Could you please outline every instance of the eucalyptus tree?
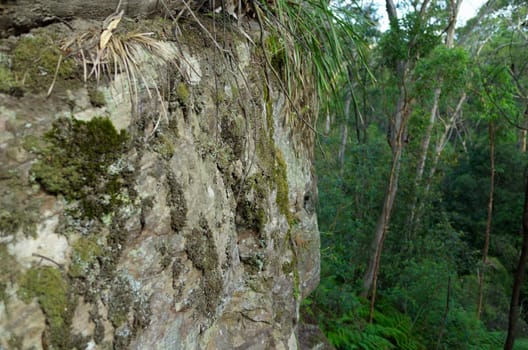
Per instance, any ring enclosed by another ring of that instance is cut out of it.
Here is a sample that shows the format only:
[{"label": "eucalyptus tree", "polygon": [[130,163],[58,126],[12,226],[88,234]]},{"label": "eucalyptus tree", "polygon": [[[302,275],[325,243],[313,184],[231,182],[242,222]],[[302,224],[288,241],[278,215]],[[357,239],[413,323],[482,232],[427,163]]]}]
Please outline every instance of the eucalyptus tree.
[{"label": "eucalyptus tree", "polygon": [[428,0],[405,3],[405,10],[402,15],[398,13],[398,9],[392,0],[386,0],[386,8],[390,24],[390,29],[380,41],[379,45],[386,69],[390,72],[392,83],[397,86],[391,111],[388,116],[388,125],[387,140],[390,146],[392,155],[390,170],[381,211],[374,232],[368,266],[363,278],[363,296],[370,295],[371,305],[371,321],[376,298],[377,282],[380,266],[381,255],[391,220],[392,212],[397,194],[404,150],[409,141],[408,127],[416,102],[413,89],[417,79],[416,68],[421,59],[428,56],[441,42],[442,33],[449,31],[449,41],[453,41],[453,34],[459,2],[455,1],[445,2]]},{"label": "eucalyptus tree", "polygon": [[[479,122],[483,121],[488,124],[490,164],[490,185],[488,198],[486,226],[484,232],[484,241],[482,249],[482,263],[479,268],[478,316],[484,310],[484,274],[490,270],[490,253],[499,253],[490,250],[493,245],[490,236],[492,217],[495,211],[494,202],[495,172],[499,171],[498,178],[503,177],[500,170],[504,165],[496,162],[494,151],[503,148],[504,143],[515,143],[521,160],[526,150],[526,142],[528,122],[528,63],[525,58],[528,44],[528,28],[527,23],[528,7],[525,2],[516,0],[504,0],[500,1],[488,1],[479,12],[461,31],[460,41],[472,54],[476,63],[478,81],[475,82],[474,91],[480,104]],[[521,253],[515,273],[510,309],[508,335],[504,349],[511,349],[513,346],[516,324],[519,317],[519,305],[526,261],[526,242],[524,237]],[[524,181],[523,170],[523,162],[521,162],[517,171],[506,175],[520,182]],[[526,234],[525,219],[523,215],[523,238]],[[511,261],[504,261],[504,257],[499,256],[505,265],[510,265]]]}]

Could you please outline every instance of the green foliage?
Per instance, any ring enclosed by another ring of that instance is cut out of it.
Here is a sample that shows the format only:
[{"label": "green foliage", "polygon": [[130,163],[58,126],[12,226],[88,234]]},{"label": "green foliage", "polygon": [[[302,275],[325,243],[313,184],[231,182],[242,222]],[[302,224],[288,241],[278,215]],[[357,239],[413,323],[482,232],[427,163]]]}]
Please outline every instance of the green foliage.
[{"label": "green foliage", "polygon": [[403,19],[398,21],[394,21],[390,24],[390,28],[381,38],[380,43],[380,47],[382,62],[389,67],[395,69],[398,62],[406,60],[414,61],[420,57],[425,57],[442,42],[439,33],[440,27],[438,23],[431,23],[426,19],[421,18],[417,13],[410,12],[405,15]]},{"label": "green foliage", "polygon": [[[328,2],[321,0],[312,0],[299,3],[282,0],[275,2],[273,8],[269,8],[263,3],[257,4],[257,10],[258,18],[270,33],[264,48],[272,55],[266,58],[282,82],[290,95],[291,102],[297,102],[295,97],[290,93],[300,86],[305,93],[314,93],[324,105],[330,101],[335,101],[334,97],[338,95],[341,81],[347,74],[347,68],[355,61],[365,62],[362,55],[364,43],[349,19],[359,16],[342,8],[331,7]],[[314,92],[309,88],[314,87]]]},{"label": "green foliage", "polygon": [[467,52],[462,48],[457,48],[449,49],[442,45],[439,45],[432,50],[429,55],[418,61],[415,71],[416,79],[415,88],[417,93],[422,90],[432,91],[436,88],[443,87],[442,94],[449,94],[454,91],[460,94],[460,89],[464,87],[467,79],[469,58]]},{"label": "green foliage", "polygon": [[[322,152],[316,156],[319,192],[318,214],[321,233],[321,282],[309,306],[331,342],[340,349],[500,349],[504,341],[513,274],[519,254],[519,231],[522,217],[526,155],[521,150],[525,141],[525,133],[511,126],[526,126],[526,93],[528,89],[525,26],[519,27],[519,14],[490,16],[480,19],[487,27],[477,34],[465,32],[471,38],[479,37],[476,48],[473,43],[448,49],[441,45],[449,19],[446,2],[433,2],[423,17],[418,14],[420,3],[400,2],[406,13],[401,20],[392,21],[391,26],[364,56],[372,60],[369,72],[376,76],[376,84],[367,81],[356,71],[348,76],[355,80],[352,89],[343,84],[340,100],[327,104],[333,128],[320,141]],[[377,300],[373,323],[367,323],[369,308],[365,300],[358,297],[369,256],[371,240],[385,194],[391,154],[384,135],[395,121],[394,114],[400,111],[402,100],[410,118],[405,130],[408,139],[402,155],[398,191],[381,260]],[[490,183],[490,141],[488,129],[491,122],[495,131],[495,184],[490,243],[487,261],[482,260]],[[484,273],[483,308],[478,320],[477,311],[481,273]],[[417,183],[417,165],[424,154],[426,160],[423,175]],[[438,102],[434,123],[429,130],[430,117],[434,102]],[[520,320],[519,335],[526,336],[528,329],[525,320]],[[345,101],[351,101],[347,116],[337,107]],[[424,150],[425,131],[430,132],[430,145]],[[528,10],[525,5],[513,4],[523,14]],[[499,4],[493,3],[481,12],[492,11]],[[465,101],[458,114],[454,113],[460,101]],[[523,286],[522,299],[528,295],[528,288]],[[281,53],[281,45],[275,45],[275,52]],[[439,99],[434,99],[435,90],[440,92]],[[363,22],[356,22],[363,33]]]},{"label": "green foliage", "polygon": [[369,307],[367,302],[360,302],[354,311],[350,311],[333,320],[331,324],[326,324],[327,334],[329,341],[338,349],[360,349],[364,350],[377,349],[388,349],[415,350],[426,349],[417,336],[413,330],[413,323],[409,317],[397,311],[389,306],[385,306],[384,311],[375,311],[373,323],[368,323]]}]

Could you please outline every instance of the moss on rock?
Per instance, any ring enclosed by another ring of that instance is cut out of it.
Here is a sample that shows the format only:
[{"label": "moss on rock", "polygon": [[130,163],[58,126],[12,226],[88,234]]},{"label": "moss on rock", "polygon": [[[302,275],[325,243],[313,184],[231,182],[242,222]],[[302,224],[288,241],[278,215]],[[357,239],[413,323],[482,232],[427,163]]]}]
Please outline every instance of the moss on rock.
[{"label": "moss on rock", "polygon": [[14,279],[15,281],[18,274],[18,265],[15,258],[9,254],[6,244],[0,244],[0,260],[2,263],[2,269],[0,269],[0,302],[7,303],[9,296],[6,290],[9,284],[11,284]]},{"label": "moss on rock", "polygon": [[167,182],[169,191],[167,195],[167,202],[171,209],[171,228],[176,232],[180,232],[184,226],[186,222],[187,212],[187,206],[183,191],[183,188],[176,178],[175,174],[169,170],[167,174]]},{"label": "moss on rock", "polygon": [[240,228],[252,230],[258,233],[261,233],[267,221],[267,216],[265,208],[265,202],[269,192],[268,187],[268,182],[263,174],[256,174],[246,179],[236,208],[237,220],[237,226]]},{"label": "moss on rock", "polygon": [[74,309],[74,303],[70,292],[70,288],[68,282],[57,268],[46,266],[30,269],[19,278],[19,286],[18,295],[24,302],[29,303],[33,298],[37,298],[40,306],[46,318],[46,322],[48,327],[46,334],[47,340],[54,349],[70,349],[70,330]]},{"label": "moss on rock", "polygon": [[31,198],[25,190],[24,183],[18,179],[9,179],[0,190],[0,237],[5,236],[14,235],[21,231],[27,236],[34,236],[36,233],[36,228],[39,217],[39,209],[40,201],[35,198]]},{"label": "moss on rock", "polygon": [[181,105],[185,106],[189,103],[191,94],[187,86],[184,82],[179,82],[176,88],[176,96]]},{"label": "moss on rock", "polygon": [[88,88],[88,94],[89,100],[92,106],[97,107],[101,107],[106,105],[106,101],[104,93],[97,89],[93,87],[89,87],[91,88]]},{"label": "moss on rock", "polygon": [[14,94],[14,95],[18,94],[19,89],[20,89],[19,85],[15,79],[15,77],[11,71],[11,70],[4,66],[5,65],[0,65],[0,93],[10,94]]},{"label": "moss on rock", "polygon": [[128,320],[128,316],[133,304],[133,300],[132,293],[130,286],[128,282],[125,278],[121,277],[117,277],[112,284],[111,297],[109,300],[109,318],[115,328],[122,326]]},{"label": "moss on rock", "polygon": [[43,150],[39,161],[33,165],[32,171],[35,178],[47,192],[55,195],[61,194],[68,200],[79,200],[82,208],[82,215],[89,218],[100,218],[123,203],[124,197],[121,191],[125,186],[126,169],[109,169],[127,152],[129,137],[125,131],[117,132],[110,120],[105,117],[96,117],[87,122],[64,118],[57,121],[50,132],[44,135],[51,145]]},{"label": "moss on rock", "polygon": [[[22,87],[36,93],[41,92],[46,92],[51,85],[56,71],[57,71],[57,78],[56,85],[65,87],[70,85],[77,86],[81,86],[80,80],[75,80],[77,69],[73,59],[62,59],[60,51],[52,38],[41,34],[21,38],[12,53],[12,57],[13,65],[12,70],[17,81],[20,82]],[[57,70],[57,66],[60,59],[62,60]]]},{"label": "moss on rock", "polygon": [[200,227],[192,230],[191,234],[187,237],[186,252],[189,258],[197,269],[201,270],[203,274],[203,278],[201,283],[202,291],[198,294],[203,296],[203,300],[198,301],[199,308],[203,308],[202,312],[210,317],[214,315],[223,287],[223,283],[219,267],[219,260],[215,245],[214,238],[205,218],[200,218]]},{"label": "moss on rock", "polygon": [[72,253],[71,260],[72,262],[69,271],[69,275],[72,277],[84,277],[88,273],[90,268],[97,262],[97,258],[102,255],[103,251],[100,245],[96,241],[95,237],[86,238],[81,236],[72,246],[73,251]]},{"label": "moss on rock", "polygon": [[281,151],[276,148],[275,157],[275,164],[273,168],[273,183],[275,184],[277,192],[276,199],[276,203],[280,211],[286,218],[289,224],[292,225],[294,220],[293,221],[293,216],[289,209],[289,187],[287,177],[287,166]]},{"label": "moss on rock", "polygon": [[115,330],[115,340],[122,346],[115,346],[115,348],[127,348],[134,335],[140,330],[145,328],[150,322],[151,313],[149,301],[137,290],[132,287],[128,278],[124,275],[118,275],[113,279],[110,292],[110,296],[108,299],[108,316]]}]

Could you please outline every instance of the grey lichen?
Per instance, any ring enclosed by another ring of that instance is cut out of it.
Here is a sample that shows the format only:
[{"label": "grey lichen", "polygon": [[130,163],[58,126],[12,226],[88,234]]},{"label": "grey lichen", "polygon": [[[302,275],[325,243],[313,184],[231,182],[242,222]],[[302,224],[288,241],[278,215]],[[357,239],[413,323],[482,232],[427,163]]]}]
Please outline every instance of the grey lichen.
[{"label": "grey lichen", "polygon": [[124,196],[122,192],[126,183],[126,169],[119,169],[113,172],[109,171],[110,166],[116,162],[127,152],[129,137],[125,131],[117,132],[110,120],[105,117],[96,117],[87,122],[74,119],[59,119],[45,136],[49,142],[49,146],[41,151],[41,159],[33,165],[32,171],[34,177],[48,193],[62,195],[68,200],[78,200],[82,208],[82,215],[89,218],[100,218],[122,204]]},{"label": "grey lichen", "polygon": [[167,182],[169,190],[167,197],[167,202],[171,209],[171,225],[172,229],[176,232],[180,232],[186,222],[187,210],[187,206],[183,191],[182,185],[178,181],[174,173],[170,169],[167,174]]},{"label": "grey lichen", "polygon": [[135,290],[131,285],[129,281],[124,275],[119,274],[113,279],[108,304],[108,316],[114,327],[116,339],[118,339],[119,347],[125,349],[138,331],[146,327],[150,322],[151,313],[149,302],[139,290]]},{"label": "grey lichen", "polygon": [[262,174],[256,174],[246,179],[243,179],[242,190],[240,191],[239,200],[236,209],[236,223],[239,230],[250,230],[261,233],[267,221],[267,216],[265,208],[266,200],[269,194],[268,186],[268,182]]},{"label": "grey lichen", "polygon": [[103,250],[97,241],[96,237],[93,235],[89,237],[81,237],[73,244],[72,249],[73,250],[71,258],[72,262],[69,271],[69,275],[72,277],[84,277],[93,269],[95,264],[97,264],[97,259],[103,254]]},{"label": "grey lichen", "polygon": [[203,300],[198,300],[199,307],[203,308],[202,312],[206,315],[210,317],[214,315],[223,287],[223,283],[219,267],[219,260],[215,245],[214,238],[212,233],[205,218],[201,217],[199,224],[199,228],[194,228],[187,238],[186,252],[193,265],[203,273],[203,278],[201,283],[202,289],[200,293],[203,297]]}]

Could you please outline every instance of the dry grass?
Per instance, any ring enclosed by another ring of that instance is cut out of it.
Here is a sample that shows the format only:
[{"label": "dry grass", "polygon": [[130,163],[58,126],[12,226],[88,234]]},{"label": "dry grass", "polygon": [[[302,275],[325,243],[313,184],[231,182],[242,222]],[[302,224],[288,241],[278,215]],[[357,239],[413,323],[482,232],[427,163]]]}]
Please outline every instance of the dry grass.
[{"label": "dry grass", "polygon": [[[114,81],[121,73],[125,76],[131,98],[132,105],[137,106],[140,91],[145,91],[151,99],[156,98],[161,105],[162,112],[151,134],[157,130],[162,117],[168,120],[167,107],[159,87],[159,79],[162,70],[169,65],[175,67],[186,81],[189,77],[188,70],[181,69],[181,63],[186,61],[184,56],[170,43],[159,40],[154,37],[154,33],[146,32],[129,32],[120,27],[123,12],[109,16],[103,23],[103,30],[93,29],[77,34],[62,45],[61,49],[65,56],[73,56],[83,68],[84,82],[94,78],[98,83],[103,77]],[[55,82],[55,78],[47,94],[52,91]],[[59,70],[62,58],[57,63],[57,71]]]}]

